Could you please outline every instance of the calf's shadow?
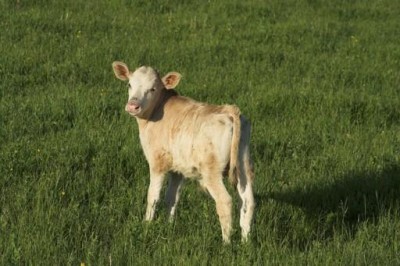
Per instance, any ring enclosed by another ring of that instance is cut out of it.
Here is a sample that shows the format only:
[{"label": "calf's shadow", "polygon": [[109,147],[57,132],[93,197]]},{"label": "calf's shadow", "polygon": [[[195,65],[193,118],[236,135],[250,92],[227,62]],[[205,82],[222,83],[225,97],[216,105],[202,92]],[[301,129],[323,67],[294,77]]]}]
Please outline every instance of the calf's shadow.
[{"label": "calf's shadow", "polygon": [[351,172],[336,178],[329,184],[311,184],[308,186],[287,189],[284,191],[272,191],[268,196],[256,195],[256,199],[260,205],[267,200],[272,199],[278,202],[285,203],[301,208],[305,213],[309,219],[314,220],[329,216],[340,217],[340,221],[353,235],[357,230],[358,226],[365,221],[376,221],[382,215],[395,210],[400,204],[400,165],[391,165],[379,171]]}]

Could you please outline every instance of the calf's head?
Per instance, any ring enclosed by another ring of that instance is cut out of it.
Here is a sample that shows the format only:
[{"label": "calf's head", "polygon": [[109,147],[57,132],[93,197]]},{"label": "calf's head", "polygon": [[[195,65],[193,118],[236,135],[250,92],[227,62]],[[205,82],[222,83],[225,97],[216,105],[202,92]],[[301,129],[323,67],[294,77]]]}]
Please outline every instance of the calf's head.
[{"label": "calf's head", "polygon": [[133,72],[130,72],[127,65],[122,62],[115,61],[112,65],[115,74],[117,78],[124,81],[128,81],[128,101],[125,107],[125,109],[130,115],[141,118],[147,118],[151,113],[160,98],[162,91],[166,89],[172,89],[176,87],[180,81],[181,75],[176,72],[170,72],[161,79],[157,71],[150,67],[143,66],[138,68]]}]

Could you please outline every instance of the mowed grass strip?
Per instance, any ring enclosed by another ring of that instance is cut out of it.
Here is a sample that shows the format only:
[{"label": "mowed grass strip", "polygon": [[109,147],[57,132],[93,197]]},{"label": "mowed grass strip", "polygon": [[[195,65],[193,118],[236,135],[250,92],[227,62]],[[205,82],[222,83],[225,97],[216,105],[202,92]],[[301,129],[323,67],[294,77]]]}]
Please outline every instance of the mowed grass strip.
[{"label": "mowed grass strip", "polygon": [[[226,1],[210,2],[88,1],[61,2],[60,1],[1,1],[0,77],[0,264],[113,265],[193,264],[278,265],[399,264],[400,222],[399,204],[400,186],[400,48],[399,44],[400,4],[395,1]],[[256,170],[255,189],[257,205],[250,243],[241,244],[238,215],[239,201],[234,188],[227,184],[234,201],[234,232],[232,244],[223,247],[214,202],[194,182],[186,181],[174,223],[168,223],[165,208],[161,202],[154,224],[143,223],[148,181],[147,164],[140,147],[136,122],[123,111],[128,91],[113,76],[111,62],[121,59],[132,66],[151,65],[162,72],[177,71],[184,75],[177,89],[183,95],[216,104],[235,103],[252,122],[252,152]]]}]

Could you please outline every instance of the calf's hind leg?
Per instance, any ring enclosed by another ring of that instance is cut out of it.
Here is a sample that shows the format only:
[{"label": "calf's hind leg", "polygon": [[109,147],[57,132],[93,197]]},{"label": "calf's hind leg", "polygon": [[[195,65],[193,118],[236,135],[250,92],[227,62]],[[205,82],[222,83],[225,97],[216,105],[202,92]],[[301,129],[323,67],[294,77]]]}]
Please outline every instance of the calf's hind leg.
[{"label": "calf's hind leg", "polygon": [[242,241],[247,241],[250,230],[254,211],[255,203],[254,199],[252,186],[252,182],[247,179],[248,175],[242,174],[237,186],[237,189],[241,198],[240,221],[241,233],[242,237]]},{"label": "calf's hind leg", "polygon": [[250,138],[250,123],[243,117],[241,117],[241,138],[239,150],[239,178],[238,182],[237,187],[238,192],[241,198],[242,203],[240,211],[240,223],[242,235],[242,241],[247,241],[250,230],[251,225],[253,216],[255,204],[252,185],[253,185],[254,175],[253,165],[250,154],[249,142]]},{"label": "calf's hind leg", "polygon": [[[230,243],[230,238],[232,227],[232,216],[231,211],[232,205],[232,201],[231,197],[225,187],[222,180],[222,174],[216,178],[215,176],[205,179],[207,180],[203,184],[210,194],[213,199],[215,200],[217,213],[219,217],[220,225],[221,223],[222,236],[224,243]],[[211,178],[215,178],[215,179],[211,179]]]}]

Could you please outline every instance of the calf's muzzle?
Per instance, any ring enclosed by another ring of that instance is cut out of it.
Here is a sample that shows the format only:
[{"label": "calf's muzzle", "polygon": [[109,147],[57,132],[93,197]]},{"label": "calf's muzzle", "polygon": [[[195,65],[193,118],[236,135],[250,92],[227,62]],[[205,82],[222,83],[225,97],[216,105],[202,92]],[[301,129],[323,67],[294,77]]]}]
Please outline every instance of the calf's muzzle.
[{"label": "calf's muzzle", "polygon": [[134,100],[132,101],[128,101],[128,102],[125,107],[125,111],[126,111],[131,114],[135,114],[134,115],[140,112],[141,111],[141,107],[139,102]]}]

